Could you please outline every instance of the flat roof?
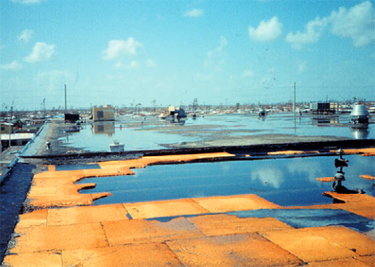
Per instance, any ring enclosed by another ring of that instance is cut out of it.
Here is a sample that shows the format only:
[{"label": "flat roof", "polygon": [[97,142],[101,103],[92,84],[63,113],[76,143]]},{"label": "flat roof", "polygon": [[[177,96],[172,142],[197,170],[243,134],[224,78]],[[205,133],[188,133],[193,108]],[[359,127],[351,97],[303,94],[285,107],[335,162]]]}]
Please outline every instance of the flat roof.
[{"label": "flat roof", "polygon": [[[10,135],[10,139],[13,140],[20,140],[31,139],[33,138],[35,134],[33,133],[14,133]],[[9,134],[1,134],[1,140],[9,140]]]}]

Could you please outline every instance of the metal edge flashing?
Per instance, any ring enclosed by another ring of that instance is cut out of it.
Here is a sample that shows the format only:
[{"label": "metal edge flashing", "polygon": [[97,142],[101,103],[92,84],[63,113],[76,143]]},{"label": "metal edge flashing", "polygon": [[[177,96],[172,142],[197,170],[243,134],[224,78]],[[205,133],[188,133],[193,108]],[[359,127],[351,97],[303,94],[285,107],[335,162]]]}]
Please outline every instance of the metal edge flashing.
[{"label": "metal edge flashing", "polygon": [[24,147],[19,153],[19,155],[17,155],[9,165],[5,171],[1,174],[0,179],[0,185],[2,184],[5,179],[11,172],[13,168],[16,164],[18,162],[19,158],[28,148],[31,143],[34,142],[35,138],[37,138],[37,137],[44,128],[47,123],[46,121],[33,137]]}]

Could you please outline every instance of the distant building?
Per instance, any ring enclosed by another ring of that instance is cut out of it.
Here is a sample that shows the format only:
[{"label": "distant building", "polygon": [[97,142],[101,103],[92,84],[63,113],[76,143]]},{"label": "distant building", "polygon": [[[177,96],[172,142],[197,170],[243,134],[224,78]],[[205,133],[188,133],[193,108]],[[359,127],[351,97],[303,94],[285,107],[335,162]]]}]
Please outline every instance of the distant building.
[{"label": "distant building", "polygon": [[351,117],[351,121],[354,123],[368,123],[369,121],[370,114],[367,109],[366,105],[362,104],[355,104],[353,107],[353,109],[350,115]]},{"label": "distant building", "polygon": [[75,122],[80,120],[79,114],[64,114],[65,122],[75,123]]},{"label": "distant building", "polygon": [[2,144],[2,147],[5,148],[9,147],[9,143],[11,143],[12,146],[23,146],[27,144],[34,136],[36,134],[32,133],[14,133],[10,134],[2,132],[0,136],[0,140]]},{"label": "distant building", "polygon": [[93,120],[96,121],[114,121],[115,119],[115,111],[114,107],[108,105],[104,107],[103,106],[95,107],[93,107],[92,112]]},{"label": "distant building", "polygon": [[0,124],[1,129],[0,133],[5,134],[11,132],[9,133],[13,133],[13,129],[14,125],[11,123],[4,122]]},{"label": "distant building", "polygon": [[315,114],[326,115],[331,114],[335,114],[338,109],[338,104],[336,103],[320,103],[314,102],[316,103],[310,103],[310,109],[311,113]]},{"label": "distant building", "polygon": [[184,109],[179,107],[169,106],[168,109],[169,115],[173,117],[180,118],[185,118],[187,117]]}]

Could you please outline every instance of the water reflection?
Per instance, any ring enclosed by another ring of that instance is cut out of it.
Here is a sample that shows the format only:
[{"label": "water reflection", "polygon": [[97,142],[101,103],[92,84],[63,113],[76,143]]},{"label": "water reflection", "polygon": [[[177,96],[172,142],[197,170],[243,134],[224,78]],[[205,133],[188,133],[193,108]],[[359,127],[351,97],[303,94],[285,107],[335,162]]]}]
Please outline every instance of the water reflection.
[{"label": "water reflection", "polygon": [[109,122],[111,123],[93,123],[92,128],[92,130],[94,134],[105,134],[109,137],[111,137],[115,132],[115,126],[114,122]]},{"label": "water reflection", "polygon": [[[77,183],[97,183],[96,187],[80,191],[88,194],[100,192],[111,192],[112,196],[96,200],[95,204],[103,204],[133,202],[200,197],[251,194],[255,194],[277,204],[285,206],[325,204],[333,203],[331,198],[322,197],[322,193],[331,190],[331,184],[317,182],[314,177],[327,177],[334,170],[332,165],[333,157],[313,157],[311,158],[302,158],[248,161],[237,161],[210,163],[200,163],[177,165],[163,165],[149,166],[143,169],[134,169],[135,175],[126,177],[120,176],[101,178],[91,178],[82,180]],[[365,172],[375,176],[373,167],[375,158],[354,155],[348,157],[353,164],[346,174],[350,179],[345,180],[345,185],[349,188],[360,187],[366,189],[366,193],[374,195],[374,191],[370,189],[373,181],[361,179],[360,175]]]},{"label": "water reflection", "polygon": [[[97,186],[93,189],[80,191],[81,193],[104,192],[110,192],[113,196],[95,201],[96,204],[101,204],[131,202],[136,202],[156,200],[225,195],[247,194],[254,193],[269,200],[278,204],[285,205],[316,203],[327,200],[319,198],[322,184],[314,183],[319,188],[314,188],[313,183],[306,181],[310,186],[306,186],[305,180],[306,175],[298,175],[285,169],[283,166],[291,164],[291,160],[287,160],[273,161],[270,167],[269,161],[240,162],[201,163],[178,165],[170,165],[150,166],[144,169],[134,169],[135,175],[126,179],[119,177],[109,177],[104,179],[90,178],[90,182],[96,182]],[[82,180],[82,183],[89,182]]]},{"label": "water reflection", "polygon": [[340,123],[339,118],[339,116],[314,116],[312,122],[313,125],[325,124],[338,124]]},{"label": "water reflection", "polygon": [[[186,121],[186,118],[181,118],[173,116],[173,117],[170,118],[170,123],[181,125],[185,125]],[[194,119],[195,121],[195,118]]]},{"label": "water reflection", "polygon": [[289,173],[291,173],[294,175],[298,175],[299,177],[303,177],[310,183],[316,183],[316,178],[321,172],[322,165],[318,162],[314,161],[306,161],[300,160],[297,165],[295,162],[290,162],[287,164],[285,164],[285,168],[288,169]]},{"label": "water reflection", "polygon": [[273,167],[275,168],[256,168],[251,172],[250,179],[255,182],[258,180],[261,184],[272,186],[275,189],[279,189],[282,185],[284,182],[284,172],[280,169],[282,168]]},{"label": "water reflection", "polygon": [[356,124],[358,125],[352,125],[354,126],[350,127],[351,129],[351,133],[354,139],[367,139],[369,136],[370,131],[369,130],[369,126],[368,124],[364,124],[360,125]]},{"label": "water reflection", "polygon": [[332,186],[333,190],[338,193],[343,194],[360,194],[364,193],[364,191],[360,189],[355,189],[353,190],[349,189],[342,184],[346,179],[345,178],[345,173],[343,170],[344,167],[348,167],[348,164],[349,160],[345,159],[342,156],[343,151],[340,148],[336,153],[340,156],[334,160],[334,164],[336,168],[339,168],[334,176],[334,180]]},{"label": "water reflection", "polygon": [[258,116],[258,120],[265,121],[266,116],[264,115],[262,116]]}]

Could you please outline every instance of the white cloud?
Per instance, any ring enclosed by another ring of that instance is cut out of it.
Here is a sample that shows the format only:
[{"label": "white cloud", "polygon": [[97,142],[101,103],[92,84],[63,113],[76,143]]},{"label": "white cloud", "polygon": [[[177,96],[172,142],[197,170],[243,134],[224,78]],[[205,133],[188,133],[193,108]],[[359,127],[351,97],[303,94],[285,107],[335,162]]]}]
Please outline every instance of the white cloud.
[{"label": "white cloud", "polygon": [[212,74],[202,74],[198,73],[196,76],[197,79],[201,81],[208,82],[206,81],[210,81],[214,79],[214,75]]},{"label": "white cloud", "polygon": [[242,73],[242,76],[245,77],[253,77],[254,76],[254,72],[249,69],[245,69]]},{"label": "white cloud", "polygon": [[305,72],[307,67],[306,66],[306,62],[301,62],[298,66],[298,73],[300,74],[304,72]]},{"label": "white cloud", "polygon": [[35,78],[36,81],[39,86],[44,88],[48,91],[61,90],[62,93],[63,84],[74,84],[74,83],[76,79],[75,75],[68,71],[64,70],[50,70],[52,71],[47,71],[39,72]]},{"label": "white cloud", "polygon": [[122,62],[118,62],[114,64],[114,66],[117,70],[118,69],[124,68],[124,64]]},{"label": "white cloud", "polygon": [[24,59],[25,61],[29,63],[34,63],[49,60],[55,53],[55,45],[51,45],[41,42],[37,42],[34,46],[31,54],[25,58]]},{"label": "white cloud", "polygon": [[129,66],[131,69],[139,67],[140,63],[136,61],[131,61],[129,65]]},{"label": "white cloud", "polygon": [[121,56],[126,55],[134,55],[137,53],[137,49],[143,45],[137,41],[135,41],[133,37],[131,37],[127,39],[129,40],[111,40],[108,45],[107,49],[103,51],[103,58],[107,60],[115,60],[121,58]]},{"label": "white cloud", "polygon": [[157,63],[152,59],[148,59],[146,62],[147,67],[152,68],[153,68],[157,67]]},{"label": "white cloud", "polygon": [[16,71],[20,70],[22,66],[18,61],[15,60],[10,63],[2,66],[1,67],[2,69],[10,71]]},{"label": "white cloud", "polygon": [[184,17],[191,17],[195,18],[200,17],[204,15],[204,10],[200,9],[193,9],[184,13]]},{"label": "white cloud", "polygon": [[319,39],[328,22],[328,18],[322,18],[316,17],[315,19],[307,23],[305,27],[305,31],[303,32],[291,33],[291,32],[286,36],[285,41],[291,43],[293,48],[300,49],[303,45],[317,42]]},{"label": "white cloud", "polygon": [[116,69],[134,69],[139,67],[140,65],[141,64],[137,61],[132,61],[127,64],[124,64],[124,63],[120,61],[118,62],[114,65]]},{"label": "white cloud", "polygon": [[27,29],[23,31],[22,32],[18,37],[18,40],[22,42],[27,43],[30,41],[33,34],[34,33],[33,30],[27,30]]},{"label": "white cloud", "polygon": [[215,56],[220,55],[227,44],[227,41],[225,37],[223,36],[221,36],[219,46],[213,50],[208,52],[208,57],[211,58]]},{"label": "white cloud", "polygon": [[276,68],[274,66],[272,67],[271,67],[268,69],[266,71],[267,74],[272,74],[272,75],[276,72]]},{"label": "white cloud", "polygon": [[271,41],[277,39],[282,33],[282,28],[283,26],[281,22],[280,23],[278,19],[276,16],[274,17],[268,21],[261,21],[257,28],[251,27],[248,28],[250,38],[254,40],[261,41]]},{"label": "white cloud", "polygon": [[371,1],[367,1],[353,7],[348,10],[346,8],[340,7],[338,11],[334,11],[331,13],[330,20],[332,24],[332,33],[338,36],[346,38],[351,38],[355,46],[359,47],[367,45],[375,41],[375,13]]},{"label": "white cloud", "polygon": [[290,33],[286,36],[285,41],[291,43],[293,48],[300,49],[304,45],[318,42],[323,32],[329,24],[331,27],[331,32],[335,35],[346,38],[352,38],[354,46],[359,47],[375,42],[375,12],[371,2],[367,1],[348,9],[341,7],[336,11],[332,11],[331,16],[320,18],[318,17],[306,24],[304,32]]},{"label": "white cloud", "polygon": [[47,0],[10,0],[15,3],[28,4],[38,4],[45,1],[49,1]]},{"label": "white cloud", "polygon": [[208,52],[207,54],[207,58],[204,63],[204,66],[214,71],[222,71],[224,64],[223,51],[227,44],[227,39],[223,36],[221,36],[219,46],[214,49]]}]

